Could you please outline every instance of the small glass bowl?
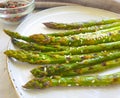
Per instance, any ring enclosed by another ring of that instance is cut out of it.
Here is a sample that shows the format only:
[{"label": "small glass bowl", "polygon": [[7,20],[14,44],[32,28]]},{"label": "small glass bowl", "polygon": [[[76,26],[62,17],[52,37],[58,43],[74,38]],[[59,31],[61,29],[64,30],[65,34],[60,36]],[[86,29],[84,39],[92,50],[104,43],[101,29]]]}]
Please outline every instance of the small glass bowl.
[{"label": "small glass bowl", "polygon": [[0,3],[1,4],[8,2],[16,2],[18,4],[23,4],[19,6],[14,7],[15,3],[13,3],[12,7],[8,8],[6,7],[4,8],[0,6],[0,18],[4,23],[11,24],[17,24],[21,22],[24,18],[34,10],[35,6],[35,1],[33,0],[1,0]]}]

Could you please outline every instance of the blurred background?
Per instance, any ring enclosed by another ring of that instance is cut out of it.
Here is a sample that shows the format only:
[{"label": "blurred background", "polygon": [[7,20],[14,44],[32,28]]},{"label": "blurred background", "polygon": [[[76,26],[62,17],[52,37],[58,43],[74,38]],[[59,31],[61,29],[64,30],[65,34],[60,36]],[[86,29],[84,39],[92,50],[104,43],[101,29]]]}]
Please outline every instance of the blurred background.
[{"label": "blurred background", "polygon": [[71,5],[80,5],[92,7],[99,8],[111,11],[118,13],[120,13],[120,0],[35,0],[36,2],[36,8],[41,8],[42,9],[52,7],[58,6]]}]

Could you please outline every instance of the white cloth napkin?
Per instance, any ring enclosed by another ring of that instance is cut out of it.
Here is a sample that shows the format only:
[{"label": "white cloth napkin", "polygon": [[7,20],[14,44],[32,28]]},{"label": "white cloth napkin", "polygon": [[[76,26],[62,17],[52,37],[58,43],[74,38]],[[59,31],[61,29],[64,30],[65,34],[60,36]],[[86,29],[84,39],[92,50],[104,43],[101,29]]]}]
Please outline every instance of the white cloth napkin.
[{"label": "white cloth napkin", "polygon": [[46,8],[58,6],[69,5],[80,5],[92,7],[103,9],[111,11],[118,13],[120,13],[120,0],[36,0],[36,8]]}]

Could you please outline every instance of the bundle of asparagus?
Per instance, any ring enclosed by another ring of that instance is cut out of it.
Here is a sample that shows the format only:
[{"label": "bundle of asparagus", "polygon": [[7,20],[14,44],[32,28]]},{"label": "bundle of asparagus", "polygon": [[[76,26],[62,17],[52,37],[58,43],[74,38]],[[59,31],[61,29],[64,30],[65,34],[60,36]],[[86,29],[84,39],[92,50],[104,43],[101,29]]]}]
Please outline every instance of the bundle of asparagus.
[{"label": "bundle of asparagus", "polygon": [[[119,52],[120,46],[120,19],[107,19],[109,20],[104,20],[92,22],[80,23],[71,23],[67,24],[63,23],[59,23],[51,22],[43,23],[45,26],[54,29],[58,29],[60,30],[65,29],[68,31],[57,32],[50,34],[36,34],[29,36],[30,37],[20,35],[19,33],[7,30],[3,31],[12,38],[12,40],[13,44],[23,50],[9,50],[5,51],[5,53],[8,57],[12,57],[18,60],[23,62],[27,62],[35,65],[36,64],[40,64],[41,65],[36,68],[34,68],[31,72],[35,78],[30,81],[23,86],[25,88],[31,89],[40,88],[45,88],[55,86],[105,86],[113,84],[120,84],[120,73],[118,72],[113,74],[101,76],[92,76],[88,75],[82,76],[83,74],[87,74],[92,73],[101,72],[111,68],[119,66],[120,62],[120,50]],[[50,65],[45,65],[45,64],[49,64]],[[23,41],[19,41],[19,39],[21,40]]]}]

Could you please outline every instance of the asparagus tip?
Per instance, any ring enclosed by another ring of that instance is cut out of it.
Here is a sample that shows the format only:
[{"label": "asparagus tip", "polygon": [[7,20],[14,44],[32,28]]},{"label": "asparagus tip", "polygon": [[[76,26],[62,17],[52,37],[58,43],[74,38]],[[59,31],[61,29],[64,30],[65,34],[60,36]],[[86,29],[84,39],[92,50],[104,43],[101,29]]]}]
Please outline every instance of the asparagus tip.
[{"label": "asparagus tip", "polygon": [[6,33],[10,30],[5,29],[2,30]]},{"label": "asparagus tip", "polygon": [[3,54],[8,55],[10,53],[9,50],[7,50],[3,52],[5,53]]},{"label": "asparagus tip", "polygon": [[11,31],[6,29],[3,29],[3,30],[7,35],[11,37],[11,36],[15,33]]},{"label": "asparagus tip", "polygon": [[32,89],[29,84],[29,87],[28,84],[26,84],[21,86],[25,89]]},{"label": "asparagus tip", "polygon": [[53,23],[52,25],[53,22],[44,22],[46,23],[42,23],[47,27],[53,28],[51,27],[53,27]]},{"label": "asparagus tip", "polygon": [[26,85],[21,86],[24,88],[26,88]]}]

